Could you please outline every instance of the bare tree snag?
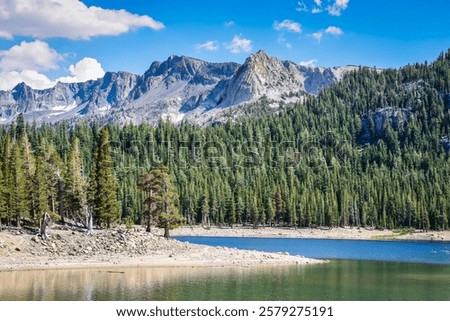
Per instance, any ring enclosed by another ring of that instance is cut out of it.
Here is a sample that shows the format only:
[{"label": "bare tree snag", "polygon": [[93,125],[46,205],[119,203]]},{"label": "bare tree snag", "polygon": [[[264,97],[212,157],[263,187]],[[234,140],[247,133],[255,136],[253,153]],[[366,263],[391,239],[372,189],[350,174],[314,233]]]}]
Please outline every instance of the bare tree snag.
[{"label": "bare tree snag", "polygon": [[93,234],[93,215],[92,211],[90,207],[86,206],[86,220],[87,232],[88,236],[92,236]]},{"label": "bare tree snag", "polygon": [[47,240],[48,236],[47,237],[46,230],[47,226],[51,223],[51,219],[48,213],[46,212],[45,212],[41,223],[39,235],[43,240]]}]

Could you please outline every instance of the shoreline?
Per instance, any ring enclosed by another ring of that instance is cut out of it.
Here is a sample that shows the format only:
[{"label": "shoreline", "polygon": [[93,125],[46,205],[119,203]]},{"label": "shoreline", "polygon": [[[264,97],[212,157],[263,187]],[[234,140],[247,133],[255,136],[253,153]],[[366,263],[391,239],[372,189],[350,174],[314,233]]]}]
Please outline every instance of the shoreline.
[{"label": "shoreline", "polygon": [[291,238],[314,239],[352,240],[390,241],[423,241],[446,242],[450,241],[450,231],[426,231],[428,232],[417,231],[403,234],[390,230],[378,230],[374,229],[370,230],[363,228],[341,228],[343,227],[329,229],[311,228],[304,228],[264,227],[260,227],[256,229],[252,227],[233,227],[235,228],[213,226],[206,228],[199,226],[184,226],[171,231],[171,236],[176,237],[187,236],[208,237],[241,237],[264,238]]},{"label": "shoreline", "polygon": [[[0,232],[0,272],[63,269],[84,269],[95,268],[106,269],[134,267],[163,268],[190,268],[239,267],[285,265],[320,264],[328,261],[289,255],[288,253],[276,253],[242,250],[225,247],[215,247],[194,244],[163,238],[161,229],[154,229],[153,234],[147,233],[140,227],[130,229],[96,230],[93,236],[89,237],[82,231],[58,225],[49,230],[49,239],[44,241],[34,235],[15,230]],[[400,241],[423,241],[446,242],[450,241],[450,231],[432,231],[403,234],[388,230],[370,230],[361,228],[303,229],[272,227],[259,228],[247,227],[216,227],[204,228],[200,226],[184,226],[171,231],[171,237],[191,236],[198,237],[243,237],[266,238],[287,238],[355,240]]]},{"label": "shoreline", "polygon": [[290,255],[286,253],[273,253],[256,251],[240,250],[224,247],[214,247],[187,243],[161,237],[157,234],[146,233],[142,228],[106,230],[97,230],[91,237],[82,232],[78,232],[67,228],[62,229],[49,229],[49,240],[42,240],[36,236],[16,231],[4,231],[0,233],[0,272],[62,269],[112,268],[138,267],[161,268],[184,267],[192,268],[213,267],[243,267],[258,266],[315,264],[325,263],[326,261]]}]

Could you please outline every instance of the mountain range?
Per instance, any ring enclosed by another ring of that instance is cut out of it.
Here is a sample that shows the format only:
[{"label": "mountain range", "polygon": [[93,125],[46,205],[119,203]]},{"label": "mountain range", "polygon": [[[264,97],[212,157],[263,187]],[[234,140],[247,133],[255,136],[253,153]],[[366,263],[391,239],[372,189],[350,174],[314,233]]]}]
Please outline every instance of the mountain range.
[{"label": "mountain range", "polygon": [[340,80],[346,72],[354,70],[359,67],[349,66],[330,68],[307,67],[288,61],[282,61],[261,50],[249,56],[243,64],[233,63],[211,63],[183,56],[172,56],[163,62],[154,62],[142,76],[126,72],[108,72],[101,78],[81,83],[58,83],[52,88],[41,90],[32,89],[23,82],[8,91],[0,91],[0,124],[10,124],[21,113],[28,122],[47,123],[55,123],[65,120],[73,124],[80,121],[123,124],[128,123],[138,124],[143,122],[155,124],[163,118],[177,124],[184,120],[195,124],[204,125],[219,121],[241,117],[246,107],[263,100],[275,111],[282,104],[300,101],[308,94],[317,95],[321,89],[329,86]]}]

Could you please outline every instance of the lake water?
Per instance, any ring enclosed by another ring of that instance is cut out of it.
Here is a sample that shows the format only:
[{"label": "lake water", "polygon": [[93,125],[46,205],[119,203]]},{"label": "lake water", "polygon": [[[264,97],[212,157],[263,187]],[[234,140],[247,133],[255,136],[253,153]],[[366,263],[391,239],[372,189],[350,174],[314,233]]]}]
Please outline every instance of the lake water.
[{"label": "lake water", "polygon": [[[372,261],[373,257],[357,260],[333,260],[326,264],[293,266],[217,268],[116,268],[0,272],[0,300],[163,300],[270,300],[290,300],[294,301],[315,300],[450,300],[450,264],[445,260],[449,243],[395,242],[370,242],[362,244],[369,247],[363,253],[377,251],[379,261]],[[266,250],[289,252],[296,255],[294,249],[277,244],[294,240],[287,239],[258,239],[190,238],[189,241],[198,243],[234,241],[233,247],[256,249],[262,244],[258,242],[268,242],[272,246]],[[360,241],[335,241],[320,243],[325,240],[301,240],[319,242],[302,244],[298,252],[307,255],[309,251],[315,252],[317,257],[321,243],[329,253],[337,253],[342,244],[346,244],[344,252],[359,253]],[[437,263],[433,255],[428,263],[419,263],[399,262],[404,259],[392,254],[402,243],[404,249],[401,253],[416,260],[424,260],[424,254],[411,252],[414,247],[417,251],[428,249],[430,254],[441,257]],[[313,244],[315,250],[307,249],[306,244]],[[381,261],[382,255],[390,261]]]},{"label": "lake water", "polygon": [[187,242],[215,246],[224,246],[241,249],[255,250],[273,252],[287,252],[293,255],[301,255],[312,258],[327,259],[368,260],[381,261],[404,262],[439,264],[450,264],[450,242],[401,241],[379,241],[357,240],[310,239],[276,238],[250,238],[228,237],[177,237],[176,240]]}]

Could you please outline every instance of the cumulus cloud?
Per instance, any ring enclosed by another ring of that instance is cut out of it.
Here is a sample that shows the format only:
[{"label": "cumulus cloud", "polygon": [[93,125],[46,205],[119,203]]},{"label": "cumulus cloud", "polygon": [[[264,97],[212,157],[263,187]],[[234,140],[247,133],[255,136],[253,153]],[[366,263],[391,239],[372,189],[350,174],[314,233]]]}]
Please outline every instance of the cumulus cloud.
[{"label": "cumulus cloud", "polygon": [[311,12],[314,14],[318,14],[324,11],[320,8],[313,8]]},{"label": "cumulus cloud", "polygon": [[343,33],[342,29],[338,27],[332,26],[331,26],[326,29],[325,28],[325,33],[336,36],[341,36]]},{"label": "cumulus cloud", "polygon": [[299,33],[302,31],[301,26],[300,24],[294,21],[287,19],[286,19],[281,22],[275,21],[273,25],[274,29],[279,31],[284,30],[286,30],[292,32]]},{"label": "cumulus cloud", "polygon": [[28,69],[40,71],[43,71],[51,69],[55,69],[58,67],[57,62],[64,58],[54,50],[49,47],[47,43],[39,40],[31,42],[22,41],[20,45],[16,45],[5,51],[0,51],[0,71],[5,72],[16,70],[24,70]]},{"label": "cumulus cloud", "polygon": [[88,39],[95,36],[106,36],[117,35],[131,31],[140,28],[148,28],[156,30],[164,28],[163,24],[146,15],[138,15],[130,13],[124,10],[115,10],[105,9],[94,6],[88,7],[82,2],[78,0],[39,0],[35,1],[27,0],[0,0],[0,37],[10,39],[16,35],[40,38],[60,37],[72,39]]},{"label": "cumulus cloud", "polygon": [[243,38],[239,35],[235,35],[230,43],[226,45],[227,49],[229,49],[231,53],[238,54],[242,52],[249,52],[253,49],[251,45],[252,41],[248,39]]},{"label": "cumulus cloud", "polygon": [[337,37],[338,37],[344,34],[343,30],[341,28],[333,26],[329,26],[329,27],[323,30],[321,30],[310,35],[319,42],[321,41],[324,35],[331,35]]},{"label": "cumulus cloud", "polygon": [[316,67],[317,59],[310,59],[312,60],[302,61],[300,62],[299,65],[305,67],[312,68]]},{"label": "cumulus cloud", "polygon": [[320,7],[322,4],[322,0],[314,0],[314,3],[318,6]]},{"label": "cumulus cloud", "polygon": [[327,12],[331,15],[334,16],[340,16],[342,13],[342,11],[346,10],[348,6],[350,0],[335,0],[334,3],[333,3],[326,7]]},{"label": "cumulus cloud", "polygon": [[197,44],[196,47],[197,50],[217,51],[219,49],[217,41],[208,41],[202,44]]},{"label": "cumulus cloud", "polygon": [[[18,83],[24,82],[29,86],[35,89],[43,89],[53,87],[57,82],[48,78],[43,72],[51,70],[59,69],[58,63],[63,60],[63,56],[50,47],[47,43],[39,40],[32,42],[27,42],[23,41],[20,45],[16,45],[5,51],[0,51],[0,90],[9,90],[15,87]],[[101,65],[96,59],[90,58],[84,58],[74,65],[69,66],[70,76],[62,77],[56,80],[63,82],[82,82],[102,77],[105,73]]]},{"label": "cumulus cloud", "polygon": [[69,71],[71,72],[71,76],[58,78],[57,81],[67,83],[84,82],[90,80],[94,80],[103,77],[105,73],[100,63],[94,58],[88,57],[84,58],[74,65],[69,66]]},{"label": "cumulus cloud", "polygon": [[43,89],[53,87],[56,83],[52,81],[49,78],[42,74],[41,74],[34,70],[22,70],[20,71],[10,71],[6,73],[0,73],[0,90],[9,90],[13,88],[18,84],[23,82],[32,88],[37,89]]}]

